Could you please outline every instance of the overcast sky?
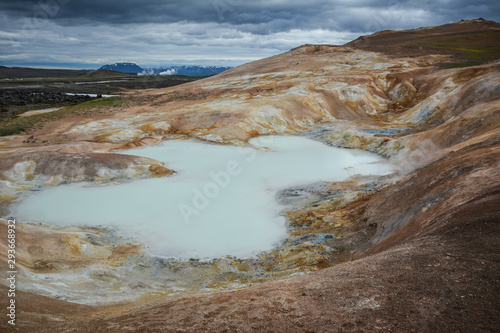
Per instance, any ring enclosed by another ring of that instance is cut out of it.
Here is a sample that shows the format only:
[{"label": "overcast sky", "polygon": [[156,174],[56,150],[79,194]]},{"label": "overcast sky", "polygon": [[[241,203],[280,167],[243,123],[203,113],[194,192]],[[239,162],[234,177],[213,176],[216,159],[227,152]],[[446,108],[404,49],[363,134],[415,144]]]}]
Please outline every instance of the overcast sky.
[{"label": "overcast sky", "polygon": [[0,65],[42,67],[97,68],[105,64],[131,60],[142,66],[177,64],[223,65],[233,66],[284,52],[303,44],[343,44],[363,35],[386,29],[407,29],[448,23],[460,20],[480,17],[500,22],[500,1],[448,0],[273,0],[262,1],[258,0],[0,0]]}]

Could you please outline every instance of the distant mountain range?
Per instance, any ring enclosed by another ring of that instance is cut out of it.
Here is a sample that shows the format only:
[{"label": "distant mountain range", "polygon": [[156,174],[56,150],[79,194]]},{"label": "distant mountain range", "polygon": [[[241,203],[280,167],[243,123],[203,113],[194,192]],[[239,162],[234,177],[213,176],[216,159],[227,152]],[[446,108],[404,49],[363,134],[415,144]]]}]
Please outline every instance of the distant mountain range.
[{"label": "distant mountain range", "polygon": [[208,76],[218,74],[233,67],[221,66],[208,66],[186,65],[179,66],[159,67],[142,68],[134,63],[124,62],[107,65],[103,65],[100,69],[112,70],[124,73],[129,73],[141,75],[173,75],[196,76]]},{"label": "distant mountain range", "polygon": [[160,67],[152,68],[147,68],[141,73],[139,75],[174,75],[197,76],[208,76],[217,74],[229,69],[233,67],[219,66],[208,66],[186,65],[181,66]]},{"label": "distant mountain range", "polygon": [[110,65],[109,64],[105,65],[98,69],[100,69],[110,70],[131,74],[137,74],[143,71],[141,67],[134,63],[126,62],[120,62],[122,63],[117,63]]}]

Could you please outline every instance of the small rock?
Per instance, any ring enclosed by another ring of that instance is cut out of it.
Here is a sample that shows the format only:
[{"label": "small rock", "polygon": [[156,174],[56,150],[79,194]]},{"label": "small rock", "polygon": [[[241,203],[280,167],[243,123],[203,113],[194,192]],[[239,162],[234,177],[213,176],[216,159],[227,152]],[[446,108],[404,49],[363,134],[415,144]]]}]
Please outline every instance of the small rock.
[{"label": "small rock", "polygon": [[175,173],[175,171],[169,169],[162,166],[158,164],[153,164],[149,166],[149,171],[153,173],[155,176],[160,177],[171,175]]}]

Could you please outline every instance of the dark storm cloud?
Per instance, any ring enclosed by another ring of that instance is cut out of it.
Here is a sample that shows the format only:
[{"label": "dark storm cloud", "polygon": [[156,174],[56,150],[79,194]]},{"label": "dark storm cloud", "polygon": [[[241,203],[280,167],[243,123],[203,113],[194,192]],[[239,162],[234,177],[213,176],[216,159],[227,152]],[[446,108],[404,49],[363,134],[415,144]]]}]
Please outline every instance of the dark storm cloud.
[{"label": "dark storm cloud", "polygon": [[[213,1],[196,1],[192,0],[174,1],[150,0],[141,1],[133,0],[112,0],[108,1],[86,0],[19,0],[8,3],[0,3],[0,10],[7,13],[12,17],[22,17],[45,10],[49,13],[57,12],[57,15],[50,15],[52,19],[56,20],[62,25],[85,24],[102,24],[161,23],[173,23],[183,21],[208,22],[220,20],[217,9]],[[224,12],[226,7],[222,7]]]},{"label": "dark storm cloud", "polygon": [[433,0],[412,1],[404,0],[251,0],[28,0],[0,1],[0,62],[27,61],[31,58],[46,59],[68,63],[81,56],[88,63],[114,60],[118,54],[142,62],[165,61],[161,59],[176,57],[196,61],[205,53],[207,62],[213,59],[233,59],[233,64],[271,55],[284,51],[304,43],[345,43],[361,35],[384,29],[406,29],[443,24],[464,19],[481,17],[499,22],[500,18],[500,1]]},{"label": "dark storm cloud", "polygon": [[[500,13],[500,1],[468,1],[464,0],[448,1],[444,0],[426,1],[393,0],[337,1],[314,0],[304,1],[276,1],[210,0],[175,0],[111,0],[107,1],[99,0],[17,0],[0,3],[0,10],[14,17],[24,17],[45,10],[51,18],[64,25],[85,24],[173,23],[178,22],[222,22],[233,25],[261,25],[269,28],[269,32],[284,31],[293,27],[320,28],[327,26],[346,27],[359,31],[364,31],[368,13],[375,14],[384,9],[402,9],[407,13],[422,10],[432,16],[437,15],[454,19],[465,18],[475,15],[487,14],[491,15]],[[360,13],[359,17],[345,14],[350,14],[354,11]]]}]

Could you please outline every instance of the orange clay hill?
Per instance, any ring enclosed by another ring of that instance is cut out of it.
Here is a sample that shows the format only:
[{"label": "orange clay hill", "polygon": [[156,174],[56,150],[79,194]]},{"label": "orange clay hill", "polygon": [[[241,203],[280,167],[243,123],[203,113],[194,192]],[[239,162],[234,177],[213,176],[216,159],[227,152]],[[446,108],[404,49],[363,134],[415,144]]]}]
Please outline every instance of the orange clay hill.
[{"label": "orange clay hill", "polygon": [[[7,218],[10,206],[25,191],[72,182],[128,181],[135,178],[164,177],[176,172],[157,160],[120,154],[127,149],[173,139],[193,138],[218,144],[246,145],[252,137],[272,134],[303,135],[333,146],[366,150],[385,157],[396,166],[396,174],[370,179],[355,178],[317,188],[305,187],[300,190],[311,195],[293,203],[285,213],[289,221],[289,238],[278,248],[251,260],[226,259],[209,263],[189,262],[148,261],[140,244],[119,242],[106,230],[23,224],[18,220],[17,241],[18,288],[16,295],[18,332],[492,332],[500,328],[500,252],[500,24],[480,19],[406,31],[382,31],[341,46],[305,45],[279,55],[234,68],[216,76],[170,88],[135,91],[123,96],[89,102],[47,113],[0,121],[0,211]],[[127,288],[141,296],[84,305],[65,300],[64,293],[80,292],[89,295],[109,289],[111,294]],[[74,285],[69,277],[65,291],[50,283],[50,277],[84,270],[98,264],[101,271],[88,276],[90,283]],[[184,291],[154,289],[154,279],[168,269],[189,281]],[[132,286],[129,280],[115,273],[128,267],[136,274],[148,270],[157,272]],[[7,272],[7,237],[0,238],[0,270]],[[1,332],[12,331],[4,318],[0,323]],[[1,222],[2,235],[7,235],[7,219]],[[1,294],[7,296],[7,281],[2,281]],[[0,303],[5,312],[8,300],[2,296]],[[39,285],[38,293],[28,287]],[[210,286],[202,292],[201,284]]]}]

